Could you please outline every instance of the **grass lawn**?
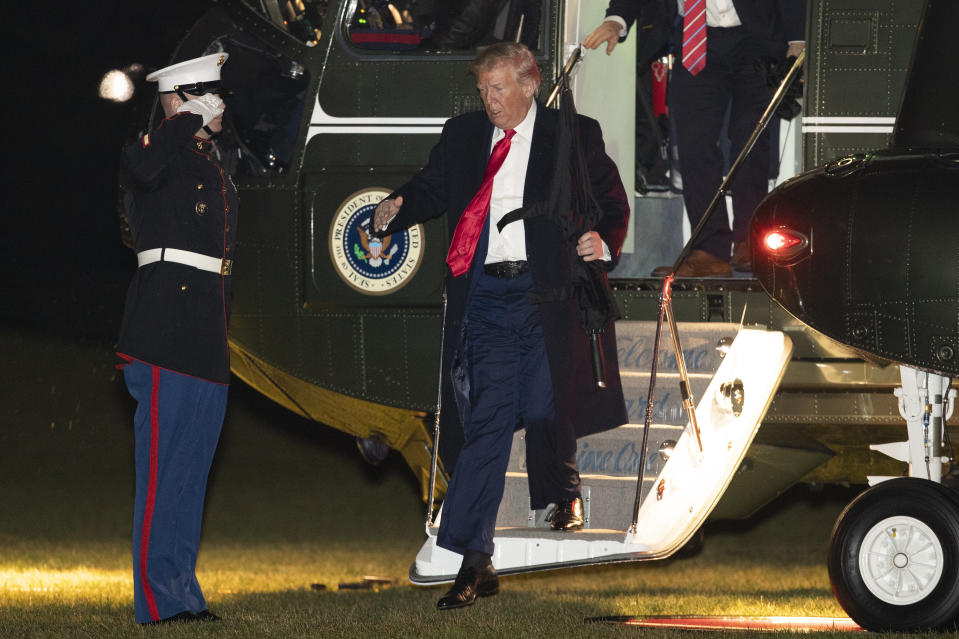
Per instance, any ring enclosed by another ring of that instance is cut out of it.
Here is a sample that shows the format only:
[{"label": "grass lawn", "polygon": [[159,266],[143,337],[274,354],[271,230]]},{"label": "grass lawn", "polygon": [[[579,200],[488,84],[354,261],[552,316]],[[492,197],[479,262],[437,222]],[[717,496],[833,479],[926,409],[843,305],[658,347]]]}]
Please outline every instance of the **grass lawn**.
[{"label": "grass lawn", "polygon": [[[703,551],[694,558],[555,571],[505,578],[499,595],[462,611],[438,613],[433,606],[445,588],[413,588],[405,576],[423,537],[423,510],[412,475],[397,454],[376,470],[362,463],[349,437],[293,416],[237,383],[231,389],[230,406],[209,489],[198,571],[210,608],[224,619],[218,624],[179,624],[145,629],[133,624],[130,543],[133,493],[131,420],[133,407],[112,364],[109,348],[7,331],[0,340],[9,356],[4,373],[5,406],[0,444],[0,637],[139,637],[144,635],[234,637],[554,637],[558,636],[655,637],[689,636],[684,632],[584,623],[586,617],[617,615],[707,614],[843,616],[831,593],[824,562],[830,526],[850,494],[839,490],[816,494],[798,488],[748,522],[709,524]],[[369,575],[391,579],[393,584],[373,591],[341,588]]]}]

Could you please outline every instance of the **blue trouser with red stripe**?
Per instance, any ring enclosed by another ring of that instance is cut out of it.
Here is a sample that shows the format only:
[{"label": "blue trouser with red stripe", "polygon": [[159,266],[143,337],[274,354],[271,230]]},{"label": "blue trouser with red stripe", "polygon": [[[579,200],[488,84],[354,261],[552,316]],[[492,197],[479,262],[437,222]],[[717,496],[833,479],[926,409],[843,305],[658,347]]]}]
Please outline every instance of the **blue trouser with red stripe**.
[{"label": "blue trouser with red stripe", "polygon": [[127,388],[138,404],[134,419],[136,484],[133,536],[133,564],[135,617],[138,624],[164,619],[185,611],[198,612],[208,608],[195,575],[195,568],[200,537],[203,506],[208,475],[224,418],[228,386],[180,374],[135,360],[123,367]]}]

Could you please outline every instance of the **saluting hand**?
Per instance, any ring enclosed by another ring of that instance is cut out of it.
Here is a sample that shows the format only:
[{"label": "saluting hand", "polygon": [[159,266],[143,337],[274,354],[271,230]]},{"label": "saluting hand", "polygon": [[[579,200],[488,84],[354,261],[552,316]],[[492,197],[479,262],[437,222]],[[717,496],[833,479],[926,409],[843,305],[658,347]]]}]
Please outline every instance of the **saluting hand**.
[{"label": "saluting hand", "polygon": [[576,247],[578,255],[586,262],[603,258],[603,242],[598,232],[594,231],[589,231],[581,236],[578,241]]},{"label": "saluting hand", "polygon": [[403,197],[401,196],[394,199],[383,199],[377,206],[374,213],[373,222],[373,232],[384,231],[388,224],[398,213],[403,203]]},{"label": "saluting hand", "polygon": [[183,103],[177,108],[177,112],[190,112],[201,116],[203,120],[203,125],[206,126],[213,120],[223,114],[225,106],[221,98],[211,93],[193,98]]},{"label": "saluting hand", "polygon": [[595,49],[603,42],[607,43],[606,54],[610,55],[618,43],[622,27],[619,23],[615,21],[608,20],[603,22],[590,34],[583,40],[582,45],[589,49]]}]

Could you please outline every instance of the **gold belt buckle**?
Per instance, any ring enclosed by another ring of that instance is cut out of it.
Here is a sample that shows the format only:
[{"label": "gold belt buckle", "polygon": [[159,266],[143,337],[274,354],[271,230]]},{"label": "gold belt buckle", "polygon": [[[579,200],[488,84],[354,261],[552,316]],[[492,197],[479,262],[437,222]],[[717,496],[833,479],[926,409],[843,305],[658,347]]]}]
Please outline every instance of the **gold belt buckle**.
[{"label": "gold belt buckle", "polygon": [[233,263],[231,259],[222,259],[221,264],[220,275],[227,276],[231,275],[232,269],[232,265]]}]

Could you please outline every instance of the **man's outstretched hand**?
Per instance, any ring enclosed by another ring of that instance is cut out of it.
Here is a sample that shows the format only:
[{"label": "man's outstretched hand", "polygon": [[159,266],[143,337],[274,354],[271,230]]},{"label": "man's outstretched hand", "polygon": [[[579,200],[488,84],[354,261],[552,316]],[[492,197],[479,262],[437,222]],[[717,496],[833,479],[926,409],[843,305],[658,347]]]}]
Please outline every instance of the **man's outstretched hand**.
[{"label": "man's outstretched hand", "polygon": [[606,54],[610,55],[618,43],[622,26],[616,21],[607,20],[602,23],[591,33],[583,40],[582,45],[589,49],[594,49],[604,42],[606,43]]},{"label": "man's outstretched hand", "polygon": [[383,199],[377,206],[374,213],[373,222],[373,232],[379,232],[384,230],[392,219],[397,215],[403,203],[403,197],[400,196],[394,199]]}]

